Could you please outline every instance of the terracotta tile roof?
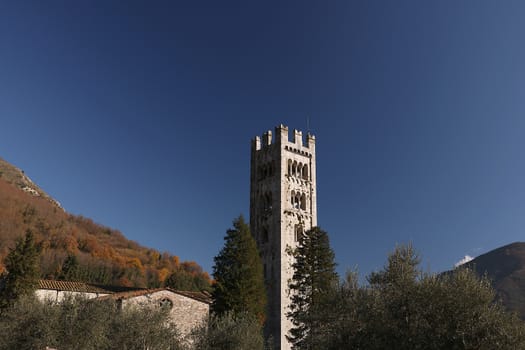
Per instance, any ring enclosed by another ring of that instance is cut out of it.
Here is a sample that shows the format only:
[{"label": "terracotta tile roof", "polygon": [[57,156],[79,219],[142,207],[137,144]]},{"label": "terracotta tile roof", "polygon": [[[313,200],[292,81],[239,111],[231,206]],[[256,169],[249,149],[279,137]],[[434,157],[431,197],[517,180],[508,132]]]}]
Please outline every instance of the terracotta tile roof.
[{"label": "terracotta tile roof", "polygon": [[212,300],[210,293],[204,292],[185,291],[171,290],[174,292],[181,295],[200,301],[206,303],[211,304]]},{"label": "terracotta tile roof", "polygon": [[101,293],[110,294],[114,292],[108,290],[96,285],[83,282],[66,281],[48,280],[39,280],[38,287],[40,289],[57,290],[74,292],[91,293]]},{"label": "terracotta tile roof", "polygon": [[126,292],[131,291],[144,290],[147,288],[135,287],[115,286],[106,285],[94,284],[90,284],[96,286],[105,290],[112,293]]},{"label": "terracotta tile roof", "polygon": [[210,294],[206,292],[180,291],[169,288],[161,288],[149,289],[128,287],[112,286],[107,286],[82,282],[50,280],[39,280],[38,288],[41,289],[55,290],[75,292],[108,294],[110,294],[101,298],[105,299],[109,298],[116,299],[126,299],[149,294],[165,290],[205,303],[210,304],[212,300]]},{"label": "terracotta tile roof", "polygon": [[144,295],[152,294],[153,293],[164,290],[164,288],[157,288],[155,289],[144,289],[127,291],[114,293],[105,297],[104,298],[104,299],[108,298],[115,299],[126,299]]}]

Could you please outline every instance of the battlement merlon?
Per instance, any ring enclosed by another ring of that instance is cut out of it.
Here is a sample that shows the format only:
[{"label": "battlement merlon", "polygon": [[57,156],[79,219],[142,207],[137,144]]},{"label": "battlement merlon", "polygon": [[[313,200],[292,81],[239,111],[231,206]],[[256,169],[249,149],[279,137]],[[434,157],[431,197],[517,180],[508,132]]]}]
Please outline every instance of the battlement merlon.
[{"label": "battlement merlon", "polygon": [[315,136],[309,133],[307,133],[306,140],[306,147],[307,147],[313,151],[315,150]]},{"label": "battlement merlon", "polygon": [[257,151],[261,149],[261,138],[258,136],[256,136],[253,140],[252,138],[252,143],[251,148],[252,146],[252,152]]},{"label": "battlement merlon", "polygon": [[289,140],[288,127],[281,124],[275,128],[275,135],[277,143],[285,144],[285,145],[290,143],[294,144],[297,148],[306,147],[310,149],[310,151],[314,152],[315,146],[315,136],[308,132],[306,135],[306,144],[303,144],[303,135],[302,131],[296,130],[294,129],[293,137],[292,140]]},{"label": "battlement merlon", "polygon": [[252,141],[252,149],[256,151],[260,150],[265,147],[270,146],[275,142],[275,144],[287,144],[292,143],[299,147],[306,147],[313,151],[315,147],[315,136],[307,132],[306,139],[306,145],[303,145],[303,138],[302,131],[294,130],[294,132],[292,140],[289,140],[288,127],[281,124],[275,128],[275,140],[273,136],[271,129],[264,133],[262,137],[256,136]]},{"label": "battlement merlon", "polygon": [[262,141],[260,136],[256,136],[256,137],[252,139],[252,151],[258,151],[265,147],[271,146],[272,144],[272,132],[273,131],[269,130],[263,134],[262,137]]},{"label": "battlement merlon", "polygon": [[272,144],[272,132],[273,131],[269,130],[263,134],[263,146],[268,146]]},{"label": "battlement merlon", "polygon": [[297,145],[297,146],[302,147],[303,141],[302,135],[302,131],[297,131],[299,130],[294,129],[294,135],[293,140],[292,142]]}]

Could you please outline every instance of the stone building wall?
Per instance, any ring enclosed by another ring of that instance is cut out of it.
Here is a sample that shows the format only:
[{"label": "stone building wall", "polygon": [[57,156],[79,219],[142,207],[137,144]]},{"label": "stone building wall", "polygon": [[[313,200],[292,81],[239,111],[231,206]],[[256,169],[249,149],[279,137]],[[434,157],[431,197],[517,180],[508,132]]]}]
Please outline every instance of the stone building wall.
[{"label": "stone building wall", "polygon": [[165,305],[170,307],[170,319],[177,327],[183,337],[189,334],[193,328],[200,324],[208,319],[211,300],[210,295],[206,293],[187,291],[178,291],[164,288],[152,289],[135,289],[123,287],[93,285],[88,283],[68,281],[39,280],[39,285],[35,293],[38,299],[42,301],[49,300],[55,302],[61,302],[67,296],[73,297],[77,296],[89,299],[97,298],[114,300],[115,302],[120,303],[121,307],[143,306],[148,307],[160,307]]},{"label": "stone building wall", "polygon": [[122,307],[133,306],[155,306],[168,305],[171,307],[170,318],[175,324],[183,337],[188,335],[195,326],[199,325],[204,321],[208,319],[209,313],[209,304],[189,297],[167,289],[155,291],[150,293],[128,297],[122,300]]}]

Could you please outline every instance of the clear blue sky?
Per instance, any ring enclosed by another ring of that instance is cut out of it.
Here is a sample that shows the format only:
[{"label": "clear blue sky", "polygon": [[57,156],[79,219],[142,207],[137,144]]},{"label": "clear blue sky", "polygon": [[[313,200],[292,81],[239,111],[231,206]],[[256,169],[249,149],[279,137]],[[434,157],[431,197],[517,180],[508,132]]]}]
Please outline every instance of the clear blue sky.
[{"label": "clear blue sky", "polygon": [[525,1],[351,1],[232,2],[222,1],[7,1],[0,3],[0,156],[21,168],[69,211],[118,229],[137,242],[196,261],[209,272],[233,218],[242,213],[248,217],[250,139],[281,123],[305,131],[307,115],[317,140],[318,172],[318,223],[330,233],[340,272],[356,265],[363,275],[383,266],[387,254],[398,243],[412,242],[423,257],[423,268],[433,271],[447,270],[464,255],[477,255],[507,243],[524,240],[525,216]]}]

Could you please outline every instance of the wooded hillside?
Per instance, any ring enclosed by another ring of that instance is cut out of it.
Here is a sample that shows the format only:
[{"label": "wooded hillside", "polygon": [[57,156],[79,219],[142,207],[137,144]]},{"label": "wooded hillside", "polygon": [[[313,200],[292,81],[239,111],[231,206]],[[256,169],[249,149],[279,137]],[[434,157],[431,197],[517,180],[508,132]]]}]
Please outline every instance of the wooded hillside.
[{"label": "wooded hillside", "polygon": [[[0,271],[4,272],[3,260],[17,238],[23,235],[28,229],[32,230],[37,240],[42,245],[41,266],[41,277],[49,279],[64,279],[85,281],[95,283],[142,287],[158,287],[164,285],[169,278],[170,286],[178,289],[197,290],[209,288],[210,278],[196,262],[190,261],[181,262],[177,256],[144,247],[133,241],[127,239],[121,232],[96,223],[88,218],[68,214],[51,198],[43,193],[37,194],[19,181],[20,176],[25,177],[17,168],[11,167],[4,161],[0,170]],[[37,191],[42,191],[33,184]]]}]

